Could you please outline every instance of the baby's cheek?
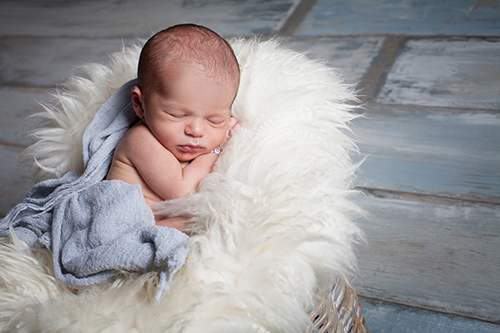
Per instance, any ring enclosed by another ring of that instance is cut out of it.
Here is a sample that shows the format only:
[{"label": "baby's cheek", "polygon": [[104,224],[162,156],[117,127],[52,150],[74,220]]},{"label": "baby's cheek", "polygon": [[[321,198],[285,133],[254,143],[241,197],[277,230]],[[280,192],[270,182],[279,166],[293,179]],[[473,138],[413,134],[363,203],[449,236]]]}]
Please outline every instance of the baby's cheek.
[{"label": "baby's cheek", "polygon": [[226,129],[219,134],[219,139],[221,142],[221,143],[228,138],[228,129]]},{"label": "baby's cheek", "polygon": [[228,138],[228,128],[227,126],[225,127],[219,131],[217,133],[215,137],[214,141],[217,147],[224,143]]}]

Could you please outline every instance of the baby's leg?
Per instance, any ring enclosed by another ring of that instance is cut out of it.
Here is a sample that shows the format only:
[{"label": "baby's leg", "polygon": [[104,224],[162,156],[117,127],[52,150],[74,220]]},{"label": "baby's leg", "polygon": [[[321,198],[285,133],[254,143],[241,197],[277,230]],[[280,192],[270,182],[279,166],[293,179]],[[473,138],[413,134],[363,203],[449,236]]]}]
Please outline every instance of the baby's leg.
[{"label": "baby's leg", "polygon": [[160,216],[156,216],[155,223],[155,224],[159,226],[163,226],[177,229],[183,232],[188,233],[183,230],[182,230],[185,226],[189,225],[188,224],[185,219],[180,217],[170,218],[163,218]]}]

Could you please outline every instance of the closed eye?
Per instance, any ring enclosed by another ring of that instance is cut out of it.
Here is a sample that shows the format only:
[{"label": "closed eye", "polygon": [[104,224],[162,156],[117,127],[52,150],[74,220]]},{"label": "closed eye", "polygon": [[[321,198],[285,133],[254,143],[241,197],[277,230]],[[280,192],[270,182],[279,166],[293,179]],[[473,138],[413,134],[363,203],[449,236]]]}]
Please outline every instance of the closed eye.
[{"label": "closed eye", "polygon": [[209,122],[215,125],[218,125],[224,123],[226,119],[221,117],[212,117],[207,119],[208,121]]},{"label": "closed eye", "polygon": [[170,111],[165,111],[167,114],[173,118],[177,119],[181,119],[181,118],[185,117],[185,114],[180,112]]}]

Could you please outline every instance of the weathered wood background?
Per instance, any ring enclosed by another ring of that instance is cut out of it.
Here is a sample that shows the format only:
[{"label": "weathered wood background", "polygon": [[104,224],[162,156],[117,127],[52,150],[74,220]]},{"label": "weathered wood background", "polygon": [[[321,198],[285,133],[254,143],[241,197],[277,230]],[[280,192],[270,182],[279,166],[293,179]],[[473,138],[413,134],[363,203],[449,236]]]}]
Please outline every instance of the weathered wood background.
[{"label": "weathered wood background", "polygon": [[209,26],[227,37],[252,34],[279,35],[285,46],[308,53],[310,57],[322,59],[340,71],[348,83],[356,84],[364,107],[363,116],[351,125],[362,154],[353,156],[355,160],[365,159],[355,183],[362,193],[354,199],[371,214],[359,222],[369,240],[367,246],[360,249],[359,273],[353,280],[363,302],[368,323],[374,332],[500,332],[500,2],[496,0],[397,1],[393,0],[265,0],[239,1],[232,0],[62,1],[27,1],[0,1],[0,110],[0,216],[23,198],[30,185],[30,171],[17,168],[17,156],[32,140],[20,136],[27,128],[24,118],[37,110],[36,100],[45,101],[58,83],[74,73],[77,65],[87,62],[107,62],[107,54],[169,25],[188,21]]}]

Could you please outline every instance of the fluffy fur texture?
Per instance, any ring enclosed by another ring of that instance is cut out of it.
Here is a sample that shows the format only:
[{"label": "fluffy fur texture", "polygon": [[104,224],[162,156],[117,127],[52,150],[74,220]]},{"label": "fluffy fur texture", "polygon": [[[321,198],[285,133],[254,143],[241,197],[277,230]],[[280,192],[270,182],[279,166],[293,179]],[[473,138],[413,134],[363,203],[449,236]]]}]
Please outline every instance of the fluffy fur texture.
[{"label": "fluffy fur texture", "polygon": [[[162,203],[162,209],[169,214],[187,216],[193,222],[187,262],[174,277],[167,292],[160,302],[154,303],[157,275],[124,274],[115,280],[80,291],[70,290],[52,278],[45,251],[31,252],[15,239],[13,246],[5,242],[0,245],[0,328],[6,331],[36,332],[304,332],[312,329],[309,314],[316,306],[318,291],[330,290],[336,276],[348,274],[355,266],[354,246],[363,236],[352,220],[361,210],[349,200],[353,175],[356,169],[347,154],[356,147],[345,134],[349,123],[355,116],[352,111],[355,98],[350,87],[344,85],[334,71],[297,53],[280,47],[276,41],[237,40],[230,41],[240,62],[242,72],[240,89],[232,111],[242,125],[220,157],[212,173],[203,180],[197,192],[187,197]],[[82,171],[81,138],[86,127],[101,104],[126,81],[135,77],[139,48],[135,46],[112,55],[109,67],[93,64],[85,66],[89,78],[71,78],[56,97],[59,104],[47,105],[43,114],[48,124],[32,133],[40,141],[26,150],[25,158],[36,159],[40,168],[38,179],[59,177],[69,170]]]}]

